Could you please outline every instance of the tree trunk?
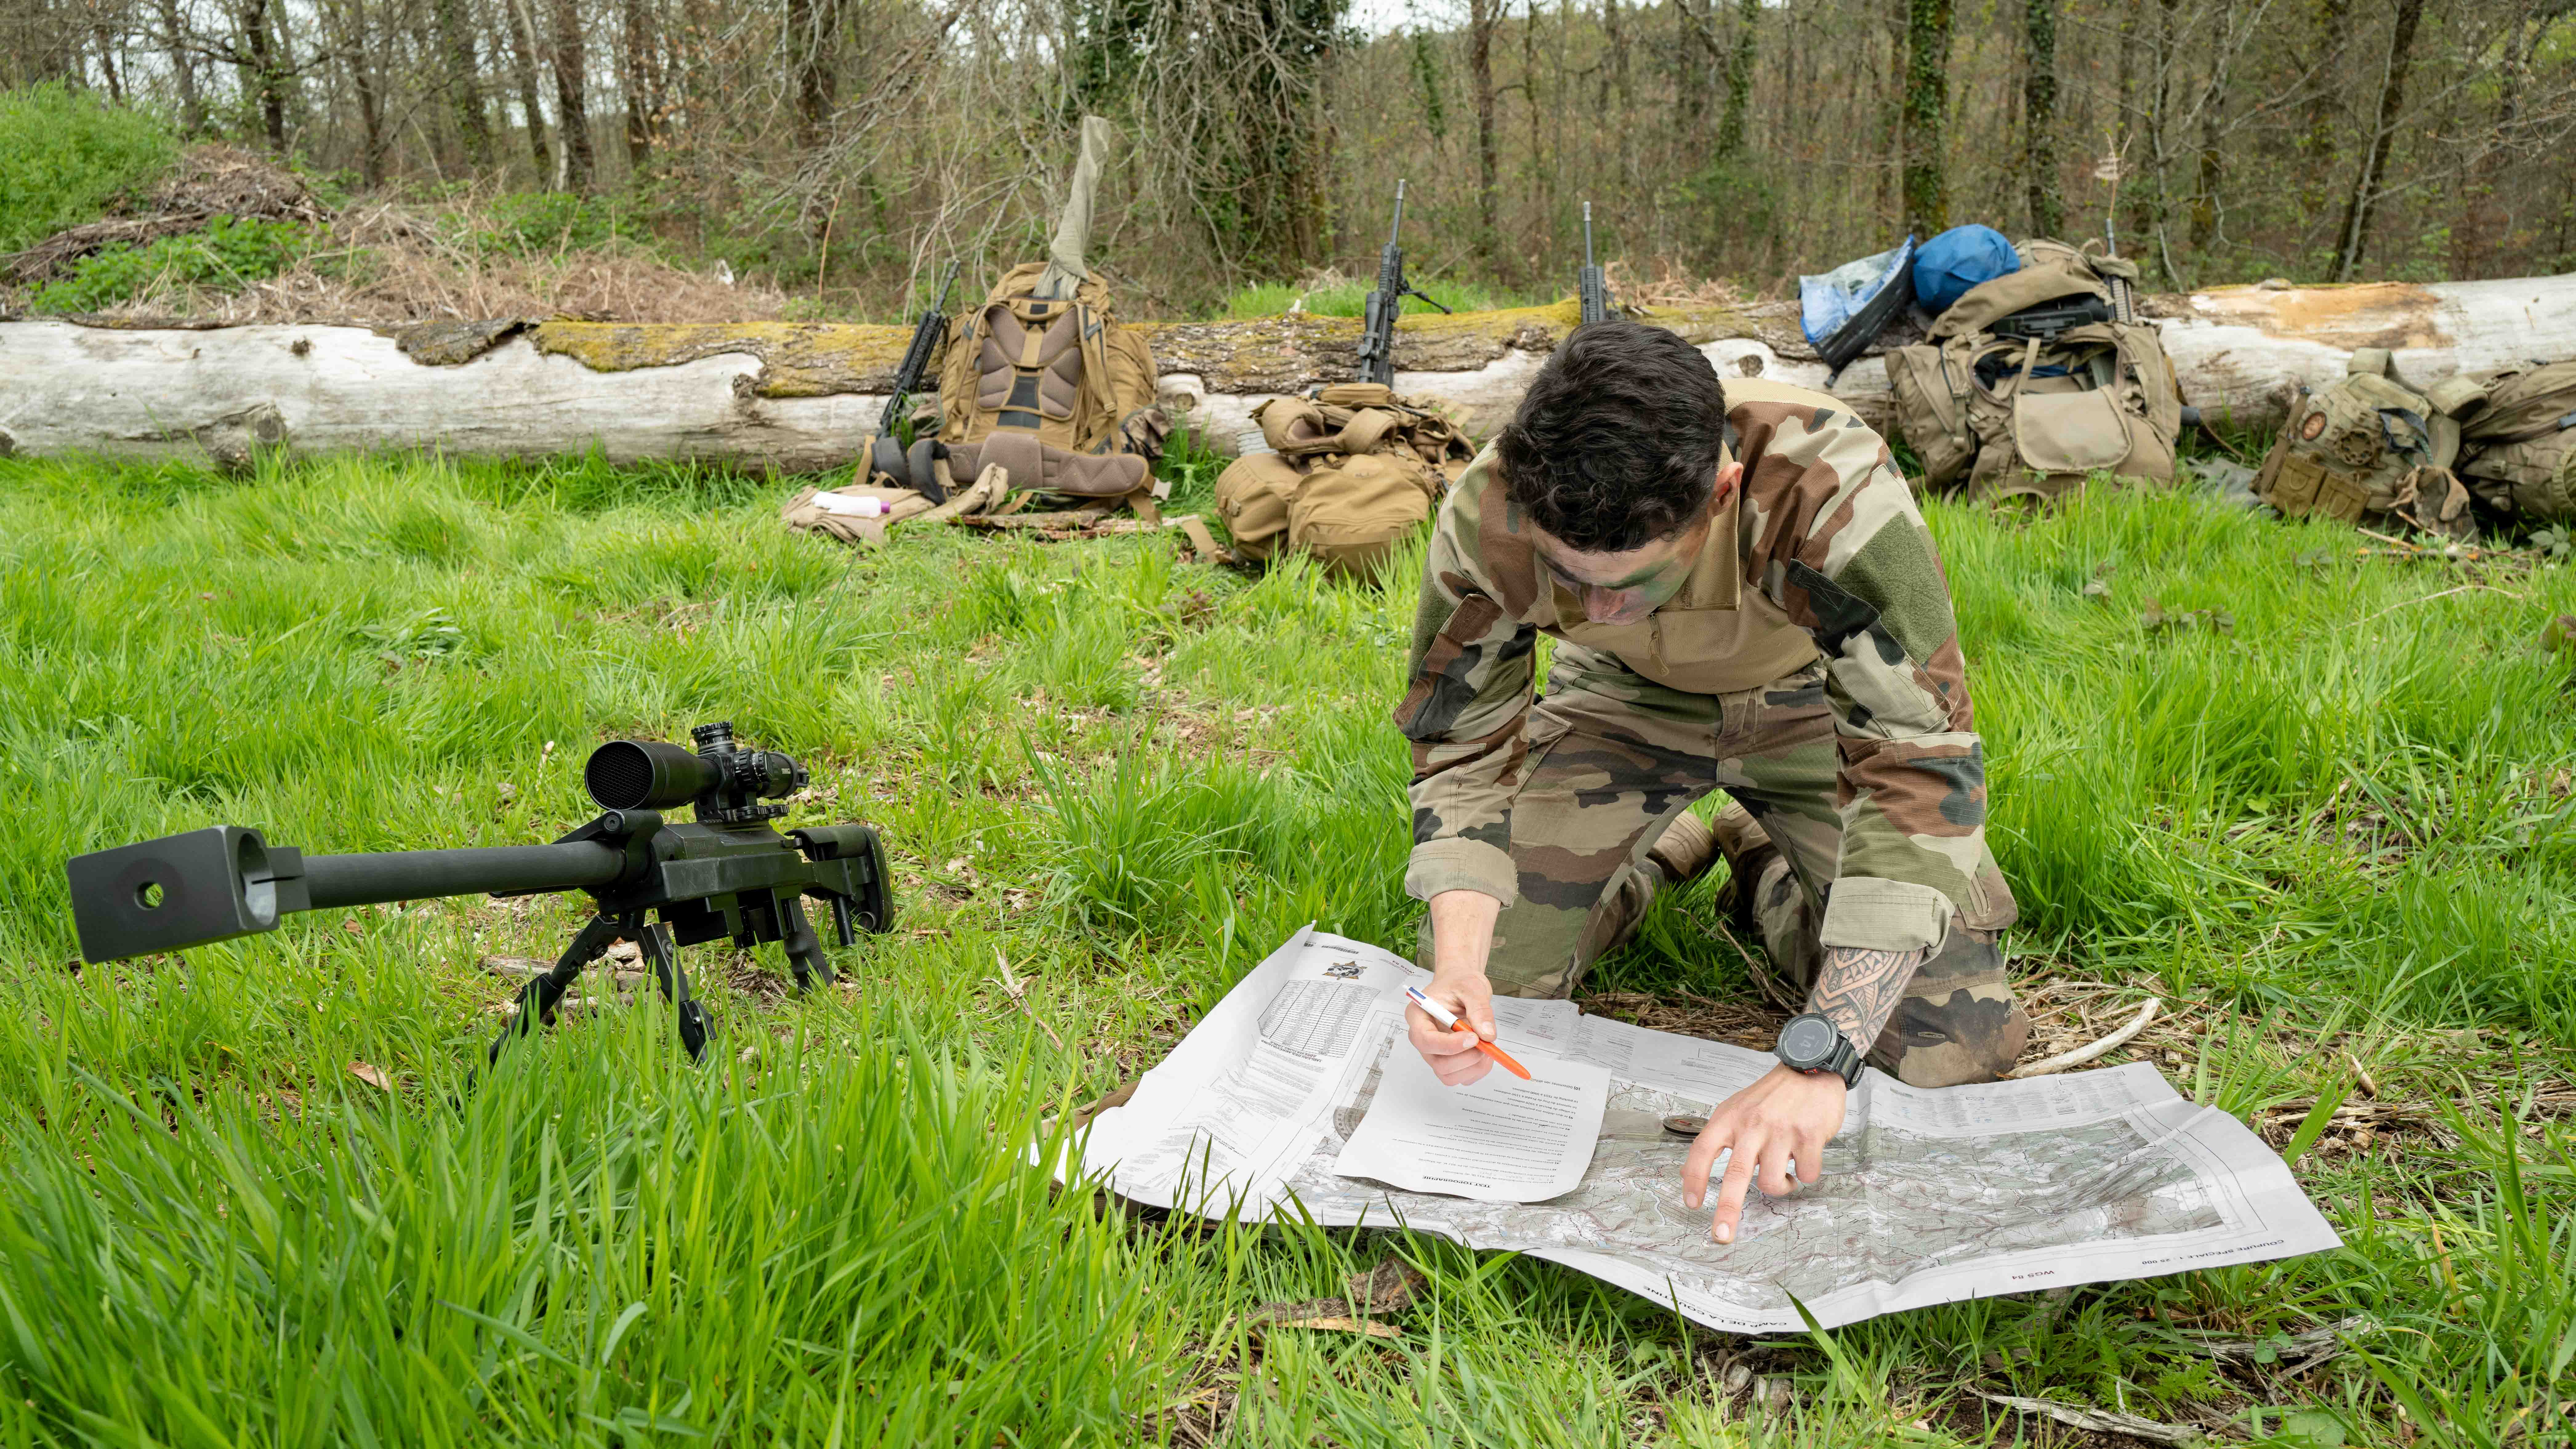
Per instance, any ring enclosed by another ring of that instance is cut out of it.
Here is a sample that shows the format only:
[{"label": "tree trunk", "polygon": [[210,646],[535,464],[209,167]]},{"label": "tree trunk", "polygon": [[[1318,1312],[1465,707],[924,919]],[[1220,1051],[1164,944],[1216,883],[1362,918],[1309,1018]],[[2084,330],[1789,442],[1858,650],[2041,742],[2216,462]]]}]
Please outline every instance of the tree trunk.
[{"label": "tree trunk", "polygon": [[2063,220],[2058,178],[2056,101],[2058,91],[2056,30],[2060,0],[2026,0],[2024,12],[2025,75],[2024,80],[2024,166],[2028,197],[2030,225],[2034,236],[2060,237]]},{"label": "tree trunk", "polygon": [[[909,337],[908,327],[770,323],[700,326],[549,322],[524,330],[497,324],[495,343],[424,364],[402,342],[366,328],[299,325],[180,331],[102,329],[52,320],[0,323],[0,374],[15,379],[17,409],[0,427],[0,453],[246,461],[256,443],[305,454],[430,446],[462,455],[523,456],[601,451],[613,461],[690,457],[809,470],[843,464],[872,428]],[[2141,311],[2161,329],[2184,400],[2241,423],[2278,422],[2301,384],[2319,387],[2343,375],[2352,348],[2405,338],[2398,364],[2418,384],[2531,357],[2576,354],[2576,276],[2433,285],[2390,283],[2284,291],[2244,288],[2141,298]],[[1237,436],[1260,401],[1351,376],[1359,321],[1306,315],[1232,322],[1139,324],[1157,363],[1160,393],[1176,418],[1219,447]],[[1399,328],[1396,359],[1407,395],[1448,406],[1481,435],[1505,422],[1546,353],[1577,324],[1572,303],[1461,316],[1409,315]],[[1794,301],[1651,310],[1648,320],[1690,340],[1724,376],[1755,375],[1821,388],[1826,370],[1802,340]],[[1842,373],[1832,390],[1873,426],[1890,427],[1891,402],[1883,359],[1867,355]]]},{"label": "tree trunk", "polygon": [[591,190],[594,174],[594,157],[585,97],[586,60],[584,27],[579,0],[556,0],[550,53],[556,85],[559,140],[561,144],[560,171],[562,189],[580,194]]},{"label": "tree trunk", "polygon": [[157,0],[162,34],[158,37],[169,56],[180,109],[179,130],[182,137],[193,139],[206,129],[206,116],[197,73],[194,41],[176,0]]},{"label": "tree trunk", "polygon": [[647,0],[621,0],[621,55],[626,147],[630,170],[639,174],[645,169],[654,140],[655,112],[658,101],[654,62],[656,43]]},{"label": "tree trunk", "polygon": [[2345,92],[2352,78],[2344,64],[2350,0],[2314,0],[2315,41],[2308,51],[2313,60],[2302,149],[2302,201],[2309,215],[2322,216],[2326,211],[2329,197],[2325,181],[2339,152],[2335,132]]},{"label": "tree trunk", "polygon": [[1949,227],[1944,155],[1948,68],[1953,27],[1953,0],[1907,0],[1907,70],[1903,107],[1904,155],[1902,182],[1905,223],[1917,237],[1927,238]]},{"label": "tree trunk", "polygon": [[2404,89],[2424,0],[2397,0],[2390,44],[2384,68],[2375,126],[2340,222],[2332,279],[2339,282],[2350,281],[2366,250],[2371,213],[2380,192],[2380,183],[2404,105]]},{"label": "tree trunk", "polygon": [[101,71],[112,104],[122,106],[125,102],[124,86],[119,71],[117,38],[110,26],[102,21],[93,25],[92,29],[100,60]]},{"label": "tree trunk", "polygon": [[[1610,49],[1610,68],[1602,89],[1605,112],[1616,106],[1615,114],[1626,118],[1637,113],[1631,63],[1631,49],[1626,17],[1619,0],[1603,0],[1603,26]],[[1634,125],[1618,125],[1616,131],[1618,182],[1623,192],[1634,188],[1636,174]]]},{"label": "tree trunk", "polygon": [[1744,150],[1753,81],[1757,28],[1762,10],[1762,0],[1739,0],[1736,31],[1726,62],[1725,87],[1726,97],[1716,150],[1718,158],[1732,160]]},{"label": "tree trunk", "polygon": [[547,125],[540,98],[539,57],[534,19],[527,0],[499,0],[512,44],[515,71],[537,185],[544,186],[552,178],[554,169],[547,137]]},{"label": "tree trunk", "polygon": [[434,0],[439,43],[444,52],[447,91],[466,166],[478,170],[488,167],[493,161],[492,135],[484,99],[475,35],[465,12],[465,0]]},{"label": "tree trunk", "polygon": [[270,0],[244,0],[237,13],[240,83],[244,94],[257,100],[264,135],[273,154],[283,159],[287,153],[286,117],[286,78],[282,26],[273,18]]},{"label": "tree trunk", "polygon": [[832,0],[785,0],[785,40],[794,87],[798,146],[813,149],[826,139],[837,100],[837,7]]},{"label": "tree trunk", "polygon": [[2203,258],[2216,238],[2219,197],[2223,168],[2222,148],[2224,96],[2219,80],[2213,79],[2203,95],[2197,170],[2190,214],[2189,244],[2196,258]]},{"label": "tree trunk", "polygon": [[1478,250],[1488,274],[1499,273],[1501,246],[1497,213],[1499,196],[1496,101],[1492,62],[1492,43],[1502,0],[1470,0],[1469,65],[1477,131],[1477,188]]}]

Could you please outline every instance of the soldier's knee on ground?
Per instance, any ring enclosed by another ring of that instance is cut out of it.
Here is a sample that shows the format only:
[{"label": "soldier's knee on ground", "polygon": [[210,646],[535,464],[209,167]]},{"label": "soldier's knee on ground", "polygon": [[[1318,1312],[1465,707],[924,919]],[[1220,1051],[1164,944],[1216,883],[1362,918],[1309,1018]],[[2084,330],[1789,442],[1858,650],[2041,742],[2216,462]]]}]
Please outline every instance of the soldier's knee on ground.
[{"label": "soldier's knee on ground", "polygon": [[1999,948],[1992,937],[1956,926],[1941,951],[1924,964],[1866,1059],[1911,1086],[1935,1088],[2000,1079],[2017,1061],[2030,1036],[2030,1020],[2012,996]]}]

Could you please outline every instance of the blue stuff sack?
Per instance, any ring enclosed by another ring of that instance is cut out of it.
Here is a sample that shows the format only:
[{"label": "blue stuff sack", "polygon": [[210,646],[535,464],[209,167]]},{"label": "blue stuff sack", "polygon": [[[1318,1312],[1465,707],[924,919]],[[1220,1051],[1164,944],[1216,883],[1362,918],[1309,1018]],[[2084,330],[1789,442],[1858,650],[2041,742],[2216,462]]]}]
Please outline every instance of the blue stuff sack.
[{"label": "blue stuff sack", "polygon": [[1809,343],[1820,348],[1902,275],[1915,253],[1915,243],[1910,236],[1897,248],[1844,264],[1826,273],[1800,276],[1802,328]]},{"label": "blue stuff sack", "polygon": [[1923,245],[1917,256],[1913,282],[1916,298],[1927,311],[1937,316],[1973,287],[2019,270],[2021,260],[2010,241],[1991,227],[1969,223],[1942,232]]}]

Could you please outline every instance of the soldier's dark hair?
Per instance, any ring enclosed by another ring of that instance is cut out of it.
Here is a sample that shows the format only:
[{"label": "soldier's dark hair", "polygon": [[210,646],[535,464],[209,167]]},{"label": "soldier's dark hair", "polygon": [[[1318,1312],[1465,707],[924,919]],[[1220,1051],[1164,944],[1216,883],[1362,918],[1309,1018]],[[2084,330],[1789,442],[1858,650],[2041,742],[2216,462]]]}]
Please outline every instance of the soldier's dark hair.
[{"label": "soldier's dark hair", "polygon": [[1505,489],[1540,529],[1569,547],[1586,552],[1621,552],[1672,536],[1690,525],[1705,505],[1721,460],[1726,408],[1721,382],[1707,358],[1674,332],[1624,320],[1604,320],[1578,327],[1542,366],[1496,445]]}]

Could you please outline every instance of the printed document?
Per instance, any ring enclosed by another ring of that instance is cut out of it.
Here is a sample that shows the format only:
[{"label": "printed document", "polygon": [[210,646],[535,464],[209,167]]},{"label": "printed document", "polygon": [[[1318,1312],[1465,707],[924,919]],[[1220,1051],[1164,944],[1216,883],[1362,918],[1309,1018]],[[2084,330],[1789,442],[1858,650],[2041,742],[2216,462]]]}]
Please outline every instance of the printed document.
[{"label": "printed document", "polygon": [[1406,1038],[1402,990],[1429,977],[1400,956],[1307,928],[1256,967],[1143,1079],[1129,1102],[1092,1122],[1066,1166],[1137,1202],[1205,1215],[1409,1229],[1552,1261],[1642,1294],[1712,1328],[1744,1334],[1800,1330],[1799,1303],[1827,1327],[1928,1304],[2284,1258],[2340,1245],[2278,1156],[2233,1116],[2186,1101],[2147,1064],[1940,1090],[1916,1089],[1866,1069],[1815,1183],[1777,1200],[1753,1191],[1734,1244],[1709,1241],[1709,1210],[1682,1206],[1680,1172],[1691,1143],[1661,1129],[1665,1115],[1702,1115],[1771,1068],[1767,1054],[1580,1014],[1569,1002],[1496,1000],[1499,1043],[1533,1070],[1533,1084],[1496,1069],[1465,1091],[1441,1088]]},{"label": "printed document", "polygon": [[1417,1051],[1390,1052],[1374,1101],[1332,1166],[1336,1174],[1423,1192],[1449,1194],[1484,1202],[1534,1202],[1561,1196],[1577,1188],[1592,1160],[1609,1090],[1609,1072],[1601,1067],[1522,1048],[1514,1055],[1533,1075],[1527,1082],[1499,1067],[1463,1088],[1444,1085]]}]

